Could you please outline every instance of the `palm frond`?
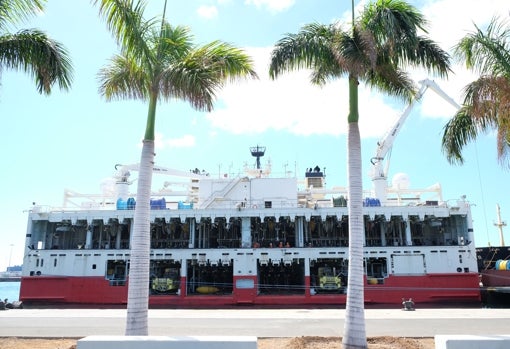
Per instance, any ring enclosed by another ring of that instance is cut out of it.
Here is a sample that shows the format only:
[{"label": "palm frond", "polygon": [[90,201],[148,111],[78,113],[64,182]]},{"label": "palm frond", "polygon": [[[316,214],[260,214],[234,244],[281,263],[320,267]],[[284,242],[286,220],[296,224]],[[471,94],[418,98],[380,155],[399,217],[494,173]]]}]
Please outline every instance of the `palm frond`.
[{"label": "palm frond", "polygon": [[499,21],[498,18],[493,18],[485,32],[475,25],[475,32],[469,34],[462,38],[454,48],[455,56],[460,60],[464,60],[467,68],[472,69],[478,72],[482,75],[488,74],[510,76],[510,48],[508,40],[510,36],[510,26],[504,21]]},{"label": "palm frond", "polygon": [[[99,13],[105,20],[109,30],[110,30],[119,44],[123,52],[131,56],[142,57],[146,60],[155,54],[148,46],[147,43],[151,35],[151,31],[153,27],[157,26],[156,18],[145,20],[143,16],[146,5],[145,1],[123,0],[93,0],[95,6],[99,3]],[[155,57],[151,59],[155,60]]]},{"label": "palm frond", "polygon": [[352,31],[342,31],[338,24],[327,26],[315,23],[304,26],[297,34],[288,34],[277,43],[273,51],[270,68],[270,74],[273,79],[283,72],[304,68],[312,69],[312,83],[323,84],[329,80],[349,74],[367,82],[371,86],[395,96],[409,100],[415,92],[414,84],[401,70],[407,66],[422,67],[439,76],[446,76],[450,70],[449,55],[431,40],[417,35],[418,28],[424,30],[427,24],[425,19],[415,8],[400,0],[381,0],[368,5],[362,14],[355,22]]},{"label": "palm frond", "polygon": [[465,87],[465,104],[470,106],[472,111],[471,117],[478,123],[483,130],[489,129],[496,130],[497,136],[497,148],[499,163],[503,164],[507,162],[509,150],[510,120],[510,81],[504,77],[482,76]]},{"label": "palm frond", "polygon": [[195,109],[208,111],[212,110],[213,104],[217,91],[223,87],[226,82],[246,77],[257,78],[257,74],[252,68],[253,65],[250,57],[241,50],[230,45],[219,41],[215,41],[190,51],[187,57],[178,61],[164,69],[159,80],[159,88],[162,97],[166,99],[173,98],[180,98],[188,101]]},{"label": "palm frond", "polygon": [[426,33],[427,22],[424,16],[413,6],[402,0],[380,0],[366,5],[358,21],[362,28],[373,33],[379,43],[393,42],[395,45],[394,49],[398,49],[396,44],[401,43],[405,43],[410,46],[416,42],[418,28]]},{"label": "palm frond", "polygon": [[163,99],[166,100],[173,98],[181,99],[189,102],[193,108],[198,110],[209,111],[213,110],[213,103],[215,99],[215,91],[222,85],[217,79],[217,74],[208,69],[203,69],[200,63],[192,59],[186,59],[167,69],[162,72],[159,82],[159,90]]},{"label": "palm frond", "polygon": [[[473,124],[477,126],[477,131],[495,130],[497,134],[497,151],[500,164],[510,164],[509,157],[510,135],[510,48],[509,44],[510,28],[507,21],[494,17],[484,32],[475,24],[475,31],[462,38],[454,48],[455,57],[460,60],[464,60],[466,67],[479,73],[480,77],[467,85],[464,89],[464,104]],[[446,155],[459,158],[460,154],[456,148],[451,147],[445,149],[458,152]],[[460,133],[455,145],[462,144],[464,134]],[[472,141],[477,136],[473,133]],[[456,135],[452,133],[451,138]]]},{"label": "palm frond", "polygon": [[334,65],[335,58],[331,49],[337,34],[337,29],[332,25],[327,26],[316,23],[305,25],[298,34],[288,34],[283,38],[277,42],[271,56],[271,61],[269,69],[270,77],[274,79],[285,72],[301,69],[314,69],[324,63],[332,67],[336,66]]},{"label": "palm frond", "polygon": [[420,29],[426,33],[427,22],[423,15],[412,6],[403,1],[397,0],[383,0],[368,5],[362,15],[359,21],[359,25],[362,29],[373,34],[380,54],[384,54],[397,67],[403,68],[407,66],[412,67],[422,67],[433,73],[443,77],[447,75],[450,70],[450,59],[448,53],[428,38],[418,35],[417,31]]},{"label": "palm frond", "polygon": [[442,152],[446,155],[448,163],[461,165],[465,162],[462,153],[464,146],[476,138],[478,134],[477,126],[470,114],[470,111],[468,107],[462,107],[451,120],[450,119],[443,129],[442,146]]},{"label": "palm frond", "polygon": [[341,50],[338,50],[339,54],[347,58],[350,62],[349,71],[357,76],[361,75],[370,70],[376,69],[377,65],[380,60],[380,56],[388,52],[381,49],[373,32],[362,28],[362,26],[357,23],[353,29],[352,36],[343,36],[342,39],[343,44]]},{"label": "palm frond", "polygon": [[405,64],[414,67],[422,67],[437,76],[442,77],[446,77],[451,70],[450,65],[450,57],[448,53],[441,48],[432,40],[428,38],[418,36],[417,39],[416,47],[410,47],[406,50],[402,50],[401,56],[405,58]]},{"label": "palm frond", "polygon": [[499,122],[499,126],[497,130],[497,141],[498,159],[501,165],[505,165],[510,168],[510,118],[508,111],[504,116],[501,116],[501,121]]},{"label": "palm frond", "polygon": [[311,83],[320,86],[324,86],[328,82],[336,79],[340,77],[348,71],[344,69],[334,61],[329,61],[322,63],[324,64],[317,65],[310,75],[310,79]]},{"label": "palm frond", "polygon": [[219,79],[227,81],[233,81],[242,78],[258,78],[257,74],[252,68],[253,63],[251,57],[245,54],[244,51],[227,43],[219,41],[214,41],[197,49],[194,54],[197,57],[201,57],[201,60],[207,65],[209,69],[217,73]]},{"label": "palm frond", "polygon": [[470,83],[464,87],[464,104],[471,106],[471,110],[472,117],[485,120],[485,123],[490,123],[496,126],[496,120],[498,112],[499,100],[503,88],[507,91],[508,81],[504,78],[494,78],[490,76],[483,76],[478,79]]},{"label": "palm frond", "polygon": [[72,79],[72,64],[67,50],[58,42],[51,39],[43,32],[36,30],[23,30],[15,34],[8,34],[0,37],[0,67],[23,71],[34,77],[38,91],[47,94],[51,93],[51,86],[56,82],[61,89],[67,90],[70,86]]},{"label": "palm frond", "polygon": [[98,75],[98,79],[100,83],[99,91],[107,100],[120,99],[131,99],[148,100],[151,81],[143,67],[139,66],[135,60],[125,56],[117,55],[112,58],[109,65],[101,69]]},{"label": "palm frond", "polygon": [[391,96],[408,101],[411,101],[416,92],[416,87],[414,81],[410,78],[408,74],[401,70],[396,69],[392,64],[378,64],[377,69],[369,72],[360,78],[367,83],[367,85]]},{"label": "palm frond", "polygon": [[505,163],[508,156],[509,149],[510,121],[510,105],[509,100],[510,86],[508,81],[503,78],[482,77],[466,86],[464,105],[450,121],[445,125],[443,136],[443,151],[447,156],[448,162],[461,164],[463,163],[462,150],[465,145],[475,140],[480,133],[486,133],[492,130],[496,130],[497,134],[497,140],[498,158],[501,164]]},{"label": "palm frond", "polygon": [[151,47],[153,47],[159,51],[159,58],[156,64],[164,66],[180,60],[186,57],[193,48],[193,41],[194,37],[191,33],[190,28],[185,26],[173,26],[166,22],[165,22],[159,32],[154,31],[151,37]]},{"label": "palm frond", "polygon": [[26,20],[34,16],[43,10],[43,0],[2,0],[0,3],[0,29],[6,30],[9,25],[13,25]]}]

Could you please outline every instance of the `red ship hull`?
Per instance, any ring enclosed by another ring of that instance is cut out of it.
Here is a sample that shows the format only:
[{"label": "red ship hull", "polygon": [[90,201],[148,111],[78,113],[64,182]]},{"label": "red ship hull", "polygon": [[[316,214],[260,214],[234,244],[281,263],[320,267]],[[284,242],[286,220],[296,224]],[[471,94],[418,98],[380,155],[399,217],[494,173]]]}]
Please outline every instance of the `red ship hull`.
[{"label": "red ship hull", "polygon": [[[365,304],[401,304],[403,298],[407,299],[412,298],[415,303],[431,303],[460,302],[473,303],[480,302],[479,278],[477,273],[466,273],[462,274],[432,274],[417,276],[391,276],[386,279],[383,284],[365,284]],[[128,284],[113,286],[106,279],[97,277],[69,277],[41,276],[39,277],[23,277],[21,285],[20,300],[29,305],[58,304],[63,306],[80,304],[84,306],[105,305],[117,305],[121,306],[127,303]],[[185,289],[186,279],[181,277],[181,289],[177,294],[165,295],[151,295],[149,301],[150,307],[220,307],[246,304],[264,306],[290,306],[294,307],[318,305],[343,305],[346,301],[345,293],[331,294],[314,294],[314,289],[310,285],[310,280],[306,277],[304,289],[298,294],[277,294],[265,295],[257,292],[256,278],[253,280],[256,288],[234,288],[230,294],[214,294],[186,295]]]}]

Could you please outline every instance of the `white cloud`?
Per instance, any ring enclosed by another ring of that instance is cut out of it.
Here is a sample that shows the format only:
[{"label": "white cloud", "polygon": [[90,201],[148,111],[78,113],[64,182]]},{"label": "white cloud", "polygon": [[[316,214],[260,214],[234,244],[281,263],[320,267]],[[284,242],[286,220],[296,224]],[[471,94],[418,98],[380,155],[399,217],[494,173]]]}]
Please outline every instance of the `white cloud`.
[{"label": "white cloud", "polygon": [[[169,139],[165,139],[163,133],[156,133],[155,138],[155,146],[157,150],[161,150],[167,148],[186,148],[195,146],[196,140],[193,135],[184,135],[179,138]],[[139,145],[140,149],[143,146],[141,142]]]},{"label": "white cloud", "polygon": [[197,13],[200,17],[208,19],[210,19],[214,18],[218,16],[218,11],[215,5],[208,6],[204,5],[202,6],[201,6],[197,9]]},{"label": "white cloud", "polygon": [[[452,49],[460,39],[468,33],[475,30],[474,23],[483,29],[495,15],[508,14],[508,0],[491,0],[484,2],[483,7],[478,0],[464,0],[459,8],[458,0],[441,0],[439,1],[429,1],[424,7],[420,9],[429,22],[428,35],[445,50],[452,54]],[[477,78],[476,74],[471,71],[467,71],[463,65],[454,59],[452,68],[453,73],[449,74],[448,80],[442,79],[434,79],[447,94],[458,103],[461,104],[463,97],[463,88],[470,82]],[[455,113],[455,109],[445,102],[443,98],[432,92],[427,92],[420,104],[421,115],[425,117],[433,117],[450,118]],[[415,74],[417,81],[426,77],[425,72]]]},{"label": "white cloud", "polygon": [[245,4],[248,5],[254,5],[258,8],[264,8],[268,10],[269,12],[274,13],[281,12],[291,7],[295,4],[295,0],[245,0]]},{"label": "white cloud", "polygon": [[191,147],[195,145],[196,141],[195,137],[192,135],[188,134],[176,139],[172,139],[165,142],[167,143],[169,147],[174,148],[180,148]]},{"label": "white cloud", "polygon": [[[262,133],[268,129],[281,130],[300,135],[321,134],[340,135],[346,133],[346,120],[348,112],[348,83],[346,79],[337,80],[329,83],[323,87],[312,86],[309,82],[309,71],[300,71],[284,74],[274,81],[268,77],[268,67],[271,48],[251,48],[246,51],[254,58],[257,71],[260,79],[229,85],[222,90],[219,97],[224,106],[206,115],[214,128],[221,129],[235,134],[252,133]],[[373,137],[381,135],[382,125],[393,119],[398,112],[386,104],[380,95],[361,88],[360,93],[360,114],[365,115],[376,115],[376,118],[360,118],[360,127],[363,137]]]},{"label": "white cloud", "polygon": [[[219,97],[224,105],[206,116],[216,130],[224,130],[235,134],[252,133],[261,133],[269,129],[280,130],[300,135],[321,134],[340,135],[346,133],[346,118],[348,111],[348,84],[345,78],[331,82],[322,88],[313,86],[309,82],[308,72],[300,71],[284,74],[275,81],[269,80],[268,73],[269,55],[272,48],[248,48],[248,52],[254,59],[260,80],[243,82],[228,86],[221,91]],[[443,0],[428,3],[426,7],[420,9],[430,22],[429,36],[447,51],[466,33],[473,30],[473,17],[478,25],[483,26],[497,13],[501,13],[507,6],[507,0],[494,0],[487,6],[480,6],[480,2],[473,0],[464,1],[460,9],[457,0]],[[362,137],[381,137],[397,117],[401,115],[406,105],[369,90],[362,83],[359,94],[360,130]],[[448,80],[436,78],[422,70],[411,73],[416,82],[426,78],[434,79],[443,91],[457,103],[461,104],[463,87],[477,77],[459,64],[455,64]],[[413,109],[414,117],[450,118],[457,111],[445,99],[429,89]],[[270,2],[259,0],[246,0],[246,2],[259,6],[269,6]]]},{"label": "white cloud", "polygon": [[420,9],[429,22],[430,26],[429,35],[446,49],[452,48],[461,37],[474,30],[473,22],[482,28],[490,21],[492,17],[504,14],[507,15],[509,10],[508,4],[508,0],[487,0],[482,3],[478,0],[463,0],[461,6],[458,0],[441,0],[439,1],[429,1],[424,7]]}]

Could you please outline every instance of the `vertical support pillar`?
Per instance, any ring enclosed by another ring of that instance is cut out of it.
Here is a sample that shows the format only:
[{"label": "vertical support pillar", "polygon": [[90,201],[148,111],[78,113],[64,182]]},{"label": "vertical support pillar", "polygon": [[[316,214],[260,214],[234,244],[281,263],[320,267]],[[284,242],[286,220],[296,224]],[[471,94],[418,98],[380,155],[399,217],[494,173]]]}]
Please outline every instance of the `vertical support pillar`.
[{"label": "vertical support pillar", "polygon": [[297,247],[304,247],[304,230],[303,225],[304,217],[295,217],[295,240],[296,238],[295,245]]},{"label": "vertical support pillar", "polygon": [[304,260],[305,265],[304,268],[305,293],[305,297],[309,297],[311,296],[311,292],[310,287],[311,287],[310,268],[310,260],[307,256]]},{"label": "vertical support pillar", "polygon": [[120,249],[121,247],[121,240],[122,230],[122,226],[120,223],[117,229],[116,239],[115,244],[115,249]]},{"label": "vertical support pillar", "polygon": [[186,297],[187,283],[187,262],[186,258],[181,260],[180,279],[180,285],[179,289],[180,297],[182,298]]},{"label": "vertical support pillar", "polygon": [[128,242],[129,240],[129,244],[128,248],[131,249],[132,243],[133,234],[134,228],[134,218],[132,219],[130,219],[129,228],[129,237]]},{"label": "vertical support pillar", "polygon": [[201,224],[199,227],[198,232],[198,248],[204,248],[203,243],[203,239],[205,227],[205,224]]},{"label": "vertical support pillar", "polygon": [[85,249],[91,249],[92,247],[92,237],[93,229],[92,222],[87,221],[88,226],[87,228],[85,245]]},{"label": "vertical support pillar", "polygon": [[250,217],[242,217],[241,220],[241,247],[244,248],[250,248],[251,246],[251,221]]},{"label": "vertical support pillar", "polygon": [[411,229],[409,220],[409,216],[406,216],[405,218],[404,216],[405,228],[406,246],[412,246]]},{"label": "vertical support pillar", "polygon": [[189,235],[189,240],[188,247],[190,248],[194,248],[195,244],[196,223],[196,218],[190,218],[189,221],[190,226],[189,227],[190,234]]},{"label": "vertical support pillar", "polygon": [[381,220],[380,227],[381,227],[380,231],[381,239],[381,246],[387,246],[386,235],[387,228],[387,224],[386,217],[385,219]]}]

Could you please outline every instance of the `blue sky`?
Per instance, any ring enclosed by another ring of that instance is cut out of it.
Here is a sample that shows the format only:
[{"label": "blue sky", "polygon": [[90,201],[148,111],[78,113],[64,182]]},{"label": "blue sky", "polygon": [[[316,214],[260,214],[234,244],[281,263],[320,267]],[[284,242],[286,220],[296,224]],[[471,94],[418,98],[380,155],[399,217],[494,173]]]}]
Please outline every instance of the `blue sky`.
[{"label": "blue sky", "polygon": [[[218,96],[215,110],[211,113],[197,112],[184,102],[174,101],[157,105],[157,165],[180,169],[201,168],[213,174],[239,171],[246,162],[253,164],[248,148],[258,144],[268,147],[264,160],[271,159],[274,173],[292,170],[302,175],[306,168],[318,165],[326,170],[328,186],[346,186],[346,150],[347,80],[341,79],[321,88],[310,86],[306,70],[289,74],[270,82],[267,72],[268,56],[273,44],[285,34],[297,32],[303,24],[314,22],[331,23],[336,20],[349,21],[351,0],[208,0],[170,1],[167,7],[167,17],[171,23],[190,26],[198,45],[218,39],[243,47],[255,60],[260,79],[227,86]],[[54,91],[50,96],[39,96],[30,77],[20,72],[2,71],[0,83],[0,104],[3,172],[0,187],[3,198],[0,205],[3,242],[0,246],[0,269],[22,262],[27,213],[33,202],[43,205],[61,206],[65,187],[83,193],[99,193],[101,180],[113,174],[115,163],[138,163],[147,112],[147,103],[128,101],[105,102],[98,93],[97,73],[117,51],[116,44],[90,1],[49,0],[45,13],[19,27],[41,29],[66,46],[72,57],[75,73],[72,89],[67,92]],[[495,134],[483,135],[465,150],[466,163],[462,166],[450,166],[441,152],[440,143],[442,128],[455,110],[432,91],[428,91],[421,102],[413,110],[394,143],[388,178],[400,172],[409,174],[411,188],[424,188],[437,183],[442,184],[444,200],[454,200],[465,194],[472,204],[476,245],[499,244],[499,238],[495,226],[496,204],[500,204],[503,219],[510,217],[509,172],[497,164]],[[447,51],[465,34],[474,29],[473,22],[482,27],[494,16],[508,13],[508,0],[476,1],[447,0],[410,0],[430,20],[429,35]],[[370,159],[374,154],[376,144],[407,105],[362,88],[360,95],[360,123],[362,139],[364,184],[370,190]],[[460,103],[463,87],[475,77],[457,64],[447,82],[418,71],[412,73],[416,81],[426,78],[434,79],[451,97]],[[164,0],[151,0],[147,10],[148,17],[161,14]]]}]

